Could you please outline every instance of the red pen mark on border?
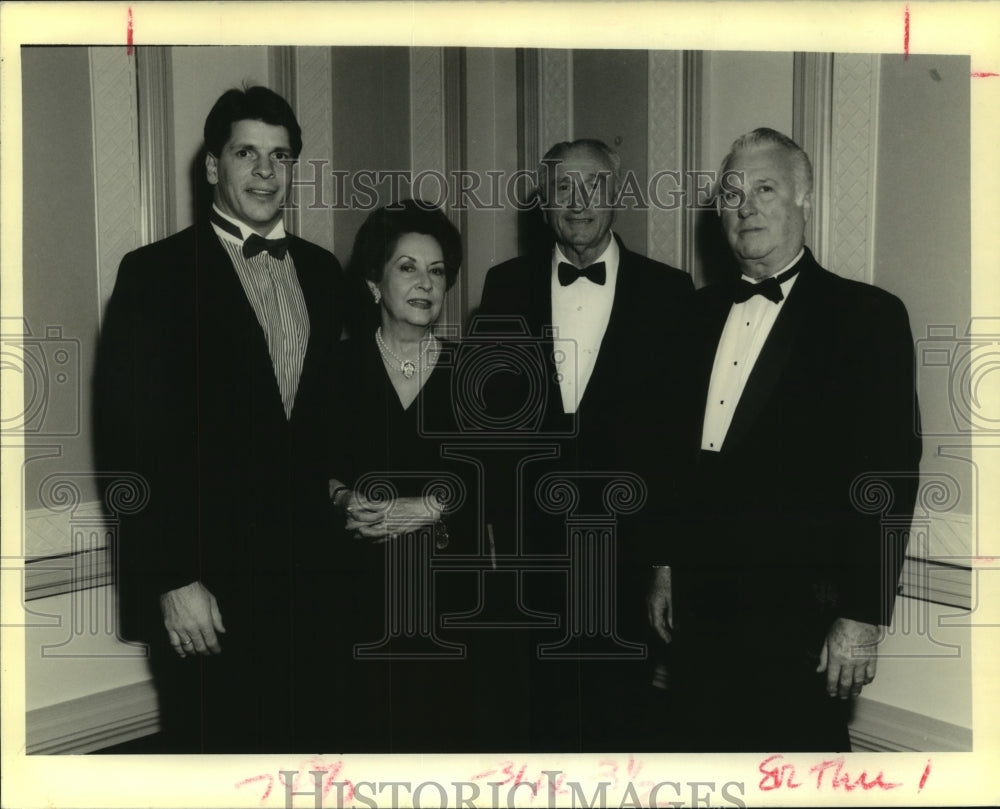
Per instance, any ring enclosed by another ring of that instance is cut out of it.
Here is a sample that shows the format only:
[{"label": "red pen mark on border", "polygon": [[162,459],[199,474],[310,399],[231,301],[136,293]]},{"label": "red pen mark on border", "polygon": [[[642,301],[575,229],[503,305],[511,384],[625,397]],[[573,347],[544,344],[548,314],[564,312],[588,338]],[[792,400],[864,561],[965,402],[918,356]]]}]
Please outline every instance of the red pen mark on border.
[{"label": "red pen mark on border", "polygon": [[266,801],[271,794],[274,783],[274,777],[269,774],[263,774],[247,778],[246,778],[238,782],[234,785],[237,788],[259,781],[266,781],[267,785],[263,794],[261,797],[261,802]]},{"label": "red pen mark on border", "polygon": [[[977,71],[970,74],[971,78],[983,78],[996,77],[1000,76],[1000,73],[994,72]],[[984,557],[982,558],[988,561],[993,561],[996,557]]]},{"label": "red pen mark on border", "polygon": [[133,35],[133,12],[131,7],[129,6],[127,16],[127,56],[132,56],[134,48]]},{"label": "red pen mark on border", "polygon": [[906,5],[904,13],[904,37],[903,41],[904,55],[904,60],[908,59],[909,53],[910,31],[910,10],[908,5]]},{"label": "red pen mark on border", "polygon": [[922,790],[926,783],[930,773],[931,769],[931,761],[929,759],[919,782],[918,791],[919,792]]}]

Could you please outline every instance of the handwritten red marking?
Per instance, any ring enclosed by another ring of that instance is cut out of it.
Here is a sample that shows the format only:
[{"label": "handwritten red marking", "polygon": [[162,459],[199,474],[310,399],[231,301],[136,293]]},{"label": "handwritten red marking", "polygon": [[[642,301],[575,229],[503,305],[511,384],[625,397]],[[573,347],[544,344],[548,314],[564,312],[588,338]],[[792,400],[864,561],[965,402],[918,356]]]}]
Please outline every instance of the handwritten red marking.
[{"label": "handwritten red marking", "polygon": [[759,783],[759,788],[763,791],[769,791],[785,786],[791,789],[800,787],[801,783],[794,781],[795,769],[791,763],[776,764],[769,770],[764,767],[774,761],[783,759],[783,755],[777,754],[769,757],[760,763],[758,769],[764,776]]},{"label": "handwritten red marking", "polygon": [[910,30],[910,10],[908,4],[905,8],[904,17],[904,59],[908,59],[909,52]]},{"label": "handwritten red marking", "polygon": [[507,777],[498,783],[504,785],[512,782],[519,783],[524,779],[524,774],[527,768],[527,764],[522,764],[520,770],[515,773],[516,764],[510,760],[505,760],[500,770],[495,769],[482,772],[473,776],[473,780],[479,780],[499,773]]},{"label": "handwritten red marking", "polygon": [[[844,756],[829,760],[825,760],[809,769],[809,774],[816,774],[815,789],[822,790],[826,785],[835,790],[853,791],[856,787],[866,791],[876,788],[886,791],[903,785],[901,783],[886,782],[882,770],[873,778],[864,770],[854,779],[845,769],[845,761]],[[794,764],[787,762],[781,754],[776,754],[764,759],[757,768],[763,776],[758,785],[761,791],[771,791],[782,787],[793,789],[803,786],[803,782],[795,780],[796,768]],[[823,780],[827,772],[831,773],[829,780]]]},{"label": "handwritten red marking", "polygon": [[133,53],[133,34],[134,30],[133,25],[133,12],[131,7],[129,6],[127,16],[127,55],[131,56]]},{"label": "handwritten red marking", "polygon": [[551,801],[557,796],[571,794],[566,785],[569,776],[560,770],[554,777],[552,771],[541,774],[533,780],[525,777],[529,766],[525,763],[517,764],[511,760],[498,761],[498,767],[476,773],[471,777],[471,781],[479,781],[499,775],[507,776],[504,780],[490,781],[489,786],[494,789],[494,797],[498,796],[495,790],[502,786],[509,785],[509,789],[513,790],[522,784],[527,784],[531,789],[531,795],[528,801],[533,804],[537,799],[546,800],[546,805],[551,805]]},{"label": "handwritten red marking", "polygon": [[[995,72],[991,72],[977,71],[970,74],[971,78],[983,78],[996,77],[1000,76],[1000,73]],[[995,557],[981,557],[985,561],[995,561]]]},{"label": "handwritten red marking", "polygon": [[918,791],[919,792],[922,790],[926,783],[930,773],[931,769],[931,760],[929,760],[926,766],[919,782]]},{"label": "handwritten red marking", "polygon": [[850,776],[844,769],[845,760],[842,756],[836,759],[824,761],[820,764],[813,767],[810,771],[817,774],[816,789],[823,789],[823,775],[832,768],[833,772],[831,784],[834,789],[842,788],[846,791],[852,791],[859,786],[865,791],[876,787],[886,790],[898,787],[903,784],[893,782],[887,783],[883,782],[883,772],[879,771],[874,780],[870,780],[866,771],[862,771],[859,777],[852,782]]},{"label": "handwritten red marking", "polygon": [[262,780],[266,780],[268,783],[266,788],[261,798],[261,802],[266,801],[272,791],[274,779],[272,775],[266,774],[262,774],[257,776],[247,778],[237,782],[234,786],[238,788],[251,783]]}]

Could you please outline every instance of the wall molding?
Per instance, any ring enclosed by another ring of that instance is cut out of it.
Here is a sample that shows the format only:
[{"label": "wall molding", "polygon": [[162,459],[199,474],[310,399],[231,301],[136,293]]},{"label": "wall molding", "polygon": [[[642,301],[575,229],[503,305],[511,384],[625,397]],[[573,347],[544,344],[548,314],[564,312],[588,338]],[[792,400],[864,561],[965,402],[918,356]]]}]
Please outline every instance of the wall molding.
[{"label": "wall molding", "polygon": [[[683,141],[686,145],[683,154],[683,168],[685,177],[692,176],[694,172],[703,168],[702,161],[703,100],[704,96],[703,55],[702,51],[684,51],[683,80],[684,84],[683,101],[684,118]],[[686,205],[683,226],[683,260],[680,266],[685,267],[692,275],[699,264],[696,230],[700,212],[696,210],[690,205]]]},{"label": "wall molding", "polygon": [[807,226],[806,242],[820,263],[829,266],[830,202],[830,179],[833,130],[833,53],[795,53],[793,59],[793,118],[792,137],[810,156],[813,167],[813,207],[811,219]]},{"label": "wall molding", "polygon": [[170,48],[165,46],[141,46],[135,50],[138,112],[138,134],[141,228],[141,244],[148,244],[165,238],[176,231],[174,175],[172,58]]},{"label": "wall molding", "polygon": [[124,49],[109,47],[88,47],[89,58],[93,140],[93,160],[98,281],[98,323],[113,289],[121,258],[141,244],[139,126],[135,63]]},{"label": "wall molding", "polygon": [[939,515],[922,513],[914,515],[913,526],[900,580],[899,595],[969,610],[972,606],[973,577],[971,567],[973,552],[973,521],[971,515],[952,513]]},{"label": "wall molding", "polygon": [[80,502],[74,509],[72,515],[67,511],[57,511],[46,508],[27,509],[24,513],[24,542],[25,556],[30,559],[64,557],[75,552],[72,541],[72,523],[74,519],[88,521],[104,521],[103,507],[100,501]]},{"label": "wall molding", "polygon": [[[679,172],[679,183],[664,178],[663,186],[667,191],[658,193],[661,199],[671,199],[662,195],[674,190],[675,185],[683,192],[686,188],[684,171],[686,146],[684,137],[685,125],[677,125],[688,120],[688,109],[691,101],[686,92],[685,69],[686,63],[684,52],[653,50],[648,55],[647,101],[648,107],[648,122],[647,139],[648,155],[647,176],[651,180],[659,171]],[[685,225],[684,207],[668,209],[658,205],[650,205],[647,214],[647,256],[674,266],[691,266],[684,263]]]},{"label": "wall molding", "polygon": [[540,151],[539,158],[555,143],[573,139],[573,88],[572,51],[559,49],[543,49],[539,52],[538,75],[539,131],[538,139]]},{"label": "wall molding", "polygon": [[[425,171],[443,172],[445,168],[445,104],[444,49],[435,47],[417,47],[410,49],[410,150],[412,176],[415,181],[419,174]],[[421,195],[421,189],[415,183],[412,189],[414,196]]]},{"label": "wall molding", "polygon": [[[463,233],[464,218],[463,212],[452,209],[450,189],[453,172],[463,166],[465,134],[463,124],[464,94],[464,54],[461,48],[410,47],[410,133],[411,189],[413,196],[440,202],[450,220]],[[465,294],[466,286],[460,273],[446,299],[438,325],[445,328],[460,326],[466,310]],[[421,180],[421,172],[435,172],[447,178],[441,188],[433,179]],[[434,195],[445,198],[435,200]]]},{"label": "wall molding", "polygon": [[517,140],[518,168],[523,171],[536,172],[541,157],[543,148],[540,143],[541,130],[540,115],[540,50],[520,48],[516,52],[516,86],[518,90],[517,109],[518,118],[517,127]]},{"label": "wall molding", "polygon": [[[290,46],[272,46],[267,48],[267,59],[268,81],[270,88],[284,98],[293,109],[304,133],[309,133],[301,114],[297,91],[297,79],[298,49]],[[283,223],[288,230],[297,235],[302,235],[301,211],[298,205],[287,207],[284,213]],[[328,124],[319,131],[329,130]],[[294,199],[294,190],[291,198]]]},{"label": "wall molding", "polygon": [[[333,207],[323,203],[332,202],[333,196],[331,172],[335,145],[333,139],[332,56],[330,48],[295,48],[294,87],[295,111],[306,136],[297,169],[298,181],[319,181],[313,192],[302,185],[293,198],[297,204],[292,212],[297,216],[296,231],[301,237],[318,244],[334,253],[335,243],[335,219]],[[310,164],[309,160],[318,161]]]},{"label": "wall molding", "polygon": [[[445,175],[449,178],[449,198],[445,205],[446,214],[461,234],[467,233],[467,211],[454,208],[452,204],[455,200],[455,184],[453,179],[458,171],[467,167],[466,148],[467,138],[465,108],[466,76],[465,48],[449,47],[443,49],[442,61],[443,66],[444,162]],[[470,309],[470,302],[466,299],[468,286],[464,273],[459,272],[454,284],[446,298],[445,323],[463,324]],[[463,266],[468,268],[469,244],[462,240]]]},{"label": "wall molding", "polygon": [[836,273],[848,278],[873,283],[875,190],[878,118],[879,56],[836,54],[833,59],[832,123],[830,171],[828,266]]},{"label": "wall molding", "polygon": [[67,555],[27,560],[24,565],[24,602],[110,585],[114,583],[114,568],[113,551],[106,547],[81,550]]}]

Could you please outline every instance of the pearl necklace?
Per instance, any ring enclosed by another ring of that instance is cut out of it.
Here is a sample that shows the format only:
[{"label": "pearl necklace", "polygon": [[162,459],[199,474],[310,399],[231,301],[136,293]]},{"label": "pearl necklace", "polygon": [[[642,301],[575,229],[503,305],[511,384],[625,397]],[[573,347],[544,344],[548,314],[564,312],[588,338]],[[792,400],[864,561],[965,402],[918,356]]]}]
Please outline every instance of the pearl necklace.
[{"label": "pearl necklace", "polygon": [[424,365],[424,359],[431,346],[436,340],[432,333],[426,342],[416,361],[401,358],[388,347],[383,338],[381,326],[379,326],[375,333],[376,342],[384,359],[389,366],[395,368],[397,363],[399,372],[407,379],[411,379],[415,373],[423,369]]}]

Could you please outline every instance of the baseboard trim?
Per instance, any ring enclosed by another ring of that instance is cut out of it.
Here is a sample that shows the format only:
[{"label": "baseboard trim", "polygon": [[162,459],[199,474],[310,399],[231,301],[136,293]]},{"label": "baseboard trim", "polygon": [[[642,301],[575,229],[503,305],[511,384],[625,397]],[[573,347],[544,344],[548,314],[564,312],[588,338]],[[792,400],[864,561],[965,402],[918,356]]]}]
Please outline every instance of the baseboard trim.
[{"label": "baseboard trim", "polygon": [[[152,734],[160,730],[156,693],[152,681],[145,681],[30,711],[27,715],[27,752],[31,755],[90,753]],[[900,708],[862,698],[858,698],[850,728],[853,752],[967,752],[972,750],[973,733],[970,729]]]},{"label": "baseboard trim", "polygon": [[32,755],[89,753],[155,733],[160,730],[157,695],[153,682],[148,680],[28,711],[26,718],[27,754]]},{"label": "baseboard trim", "polygon": [[967,752],[972,750],[973,737],[972,730],[904,709],[877,702],[860,697],[857,701],[850,727],[852,750],[856,752],[868,751],[905,752]]}]

